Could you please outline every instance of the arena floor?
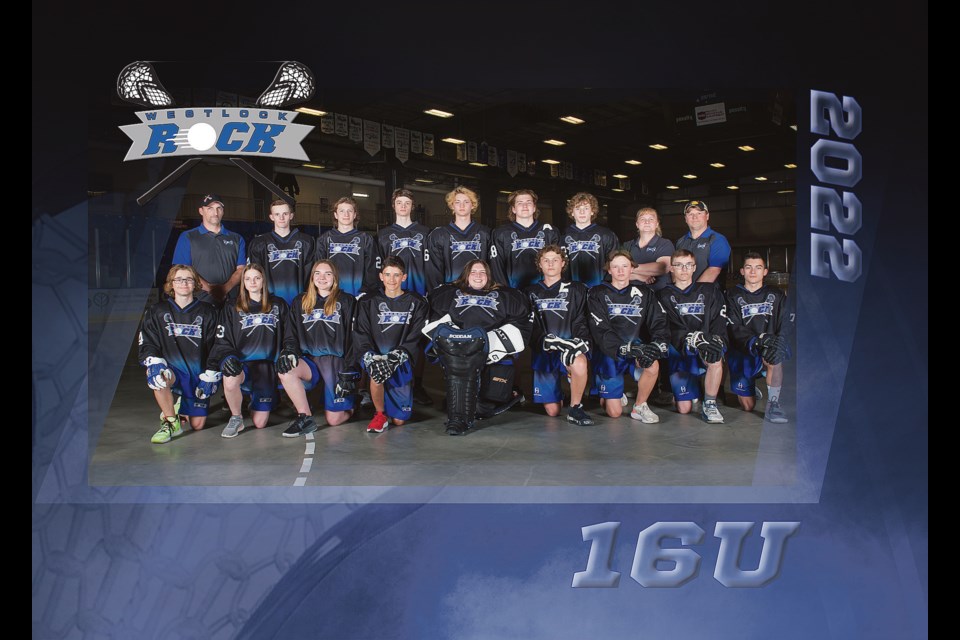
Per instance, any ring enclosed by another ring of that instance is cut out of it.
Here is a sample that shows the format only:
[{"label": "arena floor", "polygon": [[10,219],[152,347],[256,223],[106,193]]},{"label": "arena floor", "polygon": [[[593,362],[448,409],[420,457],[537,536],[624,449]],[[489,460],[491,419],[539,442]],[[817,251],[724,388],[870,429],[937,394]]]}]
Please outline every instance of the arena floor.
[{"label": "arena floor", "polygon": [[643,424],[625,415],[617,419],[606,418],[596,400],[584,404],[597,423],[586,428],[544,415],[540,406],[530,403],[483,422],[460,438],[444,435],[440,367],[427,367],[425,385],[436,401],[433,407],[415,406],[413,421],[380,434],[365,432],[373,407],[364,407],[347,423],[329,428],[319,411],[319,430],[305,438],[285,438],[280,435],[296,413],[285,397],[266,428],[257,431],[245,411],[247,428],[232,440],[219,437],[228,417],[221,391],[215,396],[206,428],[198,432],[189,431],[162,446],[149,442],[159,423],[159,411],[144,381],[143,368],[130,358],[125,366],[89,465],[90,485],[209,486],[282,486],[286,485],[367,486],[751,486],[755,468],[760,459],[780,477],[763,479],[765,485],[792,485],[796,472],[795,406],[793,390],[785,387],[783,405],[792,421],[784,425],[762,421],[763,399],[753,413],[745,413],[735,406],[720,406],[726,423],[712,426],[693,414],[681,415],[669,408],[653,407],[662,420],[657,424]]}]

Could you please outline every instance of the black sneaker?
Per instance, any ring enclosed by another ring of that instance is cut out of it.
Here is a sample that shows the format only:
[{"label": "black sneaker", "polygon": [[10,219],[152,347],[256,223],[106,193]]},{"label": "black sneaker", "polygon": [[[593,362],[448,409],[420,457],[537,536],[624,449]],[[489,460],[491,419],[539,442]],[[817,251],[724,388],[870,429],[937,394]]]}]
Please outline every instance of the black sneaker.
[{"label": "black sneaker", "polygon": [[569,407],[566,419],[567,421],[580,426],[586,426],[595,424],[595,422],[585,411],[582,404],[573,405]]},{"label": "black sneaker", "polygon": [[468,430],[468,426],[458,421],[449,421],[445,426],[445,430],[446,434],[453,436],[461,435]]},{"label": "black sneaker", "polygon": [[293,438],[313,432],[317,430],[317,425],[312,416],[300,413],[290,424],[286,430],[282,433],[283,437],[289,437]]},{"label": "black sneaker", "polygon": [[415,386],[412,391],[413,397],[415,403],[424,406],[433,406],[433,400],[427,392],[422,386]]}]

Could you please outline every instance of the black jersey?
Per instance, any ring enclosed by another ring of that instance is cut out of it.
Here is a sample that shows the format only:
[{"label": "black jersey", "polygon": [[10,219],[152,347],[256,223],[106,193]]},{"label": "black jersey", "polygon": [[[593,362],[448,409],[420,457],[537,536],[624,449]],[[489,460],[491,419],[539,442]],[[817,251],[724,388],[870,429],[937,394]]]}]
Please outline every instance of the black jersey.
[{"label": "black jersey", "polygon": [[382,289],[365,296],[358,302],[350,360],[357,361],[369,350],[379,354],[385,354],[396,348],[404,348],[412,358],[417,354],[419,341],[423,337],[421,332],[428,315],[428,303],[423,297],[413,292],[404,292],[396,298],[389,298]]},{"label": "black jersey", "polygon": [[262,360],[275,361],[279,353],[283,335],[283,330],[289,308],[284,300],[276,296],[269,296],[268,308],[264,309],[260,302],[250,300],[250,312],[244,312],[237,309],[235,304],[227,304],[222,308],[216,341],[210,357],[211,369],[218,369],[222,360],[230,356],[236,356],[243,362]]},{"label": "black jersey", "polygon": [[729,321],[729,333],[732,344],[742,351],[748,352],[754,338],[762,333],[769,333],[779,335],[792,333],[793,322],[792,315],[786,308],[787,298],[783,291],[775,287],[763,285],[756,292],[750,292],[741,284],[726,292],[726,310]]},{"label": "black jersey", "polygon": [[304,290],[311,275],[310,271],[315,256],[315,238],[294,228],[285,238],[278,235],[273,231],[255,237],[248,246],[248,263],[261,265],[266,270],[268,291],[283,298],[289,305],[295,296]]},{"label": "black jersey", "polygon": [[458,279],[467,263],[475,259],[488,260],[490,249],[490,229],[478,222],[471,222],[463,231],[453,223],[433,229],[427,239],[427,252],[425,259],[427,292],[431,292],[437,286]]},{"label": "black jersey", "polygon": [[561,236],[561,245],[567,248],[570,278],[574,281],[583,283],[589,288],[594,286],[604,281],[606,274],[604,267],[608,254],[620,246],[620,240],[613,231],[605,227],[595,224],[591,224],[583,229],[579,229],[576,225],[570,225]]},{"label": "black jersey", "polygon": [[510,222],[496,228],[491,235],[490,262],[494,281],[518,289],[522,289],[533,283],[540,281],[542,277],[537,265],[538,252],[545,246],[551,244],[559,244],[559,233],[550,225],[536,221],[529,227],[524,227],[516,222]]},{"label": "black jersey", "polygon": [[284,346],[304,354],[316,356],[331,355],[339,357],[346,356],[349,348],[353,326],[356,298],[340,290],[338,294],[335,310],[329,315],[324,313],[325,297],[318,297],[313,309],[304,313],[302,305],[303,293],[294,299],[285,329]]},{"label": "black jersey", "polygon": [[[646,264],[657,261],[661,257],[670,257],[674,251],[674,244],[669,240],[655,234],[654,237],[643,247],[639,247],[639,238],[632,239],[623,245],[623,248],[629,252],[636,263],[641,264]],[[671,282],[669,274],[665,272],[656,278],[656,282],[651,285],[655,291],[659,291]]]},{"label": "black jersey", "polygon": [[502,287],[486,292],[467,288],[463,290],[453,285],[447,285],[434,291],[430,299],[430,321],[436,320],[449,313],[453,324],[462,329],[477,327],[489,331],[510,323],[519,329],[526,345],[529,341],[532,327],[531,322],[529,300],[524,294],[514,289]]},{"label": "black jersey", "polygon": [[218,313],[212,305],[206,302],[195,300],[181,309],[171,297],[154,305],[145,311],[141,325],[139,336],[138,358],[141,363],[148,357],[164,358],[171,366],[197,377],[204,371],[217,333]]},{"label": "black jersey", "polygon": [[[403,290],[412,291],[423,296],[427,293],[425,255],[426,241],[431,229],[416,222],[405,228],[395,223],[381,229],[378,234],[379,256],[383,258],[392,255],[401,259],[405,264],[407,271],[407,279],[402,285]],[[378,270],[382,267],[382,262],[377,265]]]},{"label": "black jersey", "polygon": [[590,314],[590,329],[594,345],[607,356],[619,357],[619,347],[637,337],[645,342],[666,342],[670,339],[663,307],[659,303],[655,294],[649,286],[633,282],[619,290],[610,283],[604,282],[590,289],[587,298],[588,309]]},{"label": "black jersey", "polygon": [[380,282],[378,277],[377,264],[378,253],[375,240],[370,234],[356,229],[346,232],[331,229],[323,233],[317,241],[316,259],[329,259],[337,266],[339,287],[343,291],[355,296],[362,292],[374,289]]},{"label": "black jersey", "polygon": [[579,338],[589,343],[591,338],[587,319],[587,287],[581,283],[560,281],[549,287],[542,281],[527,287],[524,291],[530,298],[533,320],[532,346],[538,349],[544,335],[552,334],[562,338]]},{"label": "black jersey", "polygon": [[670,284],[658,292],[662,306],[666,310],[671,332],[671,342],[680,354],[684,352],[686,335],[690,332],[695,331],[719,335],[726,338],[728,331],[724,296],[716,283],[706,282],[694,282],[683,291],[674,284]]}]

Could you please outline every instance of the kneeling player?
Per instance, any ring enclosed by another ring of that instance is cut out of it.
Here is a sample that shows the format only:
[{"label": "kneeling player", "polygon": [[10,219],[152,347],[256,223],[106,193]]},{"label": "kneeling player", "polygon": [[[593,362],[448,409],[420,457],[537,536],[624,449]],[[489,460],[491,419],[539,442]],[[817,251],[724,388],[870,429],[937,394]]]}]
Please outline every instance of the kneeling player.
[{"label": "kneeling player", "polygon": [[571,403],[566,420],[577,425],[592,425],[595,421],[583,410],[582,399],[588,377],[589,331],[586,316],[586,286],[578,282],[562,282],[561,275],[567,264],[565,253],[557,244],[548,244],[539,253],[536,264],[543,275],[543,280],[524,289],[530,299],[534,316],[532,344],[541,346],[532,354],[532,367],[534,374],[534,402],[542,405],[549,416],[559,416],[563,396],[560,382],[563,375],[569,375],[571,394]]},{"label": "kneeling player", "polygon": [[432,348],[443,367],[447,386],[447,413],[446,434],[460,435],[473,426],[475,419],[492,417],[523,401],[523,395],[513,391],[514,368],[511,356],[521,352],[531,335],[530,311],[527,299],[518,291],[498,284],[491,279],[489,266],[484,260],[472,260],[465,266],[461,277],[449,285],[435,289],[430,296],[430,322],[422,331],[433,341]]},{"label": "kneeling player", "polygon": [[232,415],[220,435],[225,438],[234,438],[245,428],[241,410],[243,394],[249,395],[251,416],[255,427],[259,429],[266,427],[272,408],[280,401],[276,380],[275,364],[280,350],[283,327],[289,309],[282,298],[270,295],[267,290],[264,268],[258,264],[249,264],[242,270],[240,291],[236,304],[224,306],[216,340],[210,359],[212,369],[219,369],[223,374],[224,395]]},{"label": "kneeling player", "polygon": [[163,289],[168,299],[160,302],[145,312],[139,336],[138,360],[146,366],[147,381],[162,412],[160,429],[151,437],[151,442],[159,444],[168,442],[182,433],[181,421],[174,406],[174,392],[181,397],[179,413],[188,417],[192,428],[197,431],[204,427],[207,414],[209,396],[215,393],[220,378],[219,371],[203,370],[213,344],[217,328],[217,315],[213,305],[194,299],[194,293],[201,290],[197,274],[191,266],[177,264],[172,266],[167,276]]},{"label": "kneeling player", "polygon": [[344,361],[348,351],[356,301],[353,296],[339,289],[339,282],[336,267],[331,260],[318,260],[313,265],[311,278],[305,292],[296,297],[284,331],[284,343],[278,363],[279,377],[284,389],[299,413],[283,433],[283,437],[296,437],[314,432],[317,428],[306,393],[323,380],[325,417],[329,426],[335,426],[347,421],[353,413],[355,392],[360,375],[358,371],[345,370]]},{"label": "kneeling player", "polygon": [[736,287],[726,293],[727,309],[730,324],[729,332],[732,349],[726,356],[731,377],[731,388],[738,397],[741,408],[746,411],[752,411],[755,405],[755,380],[765,371],[769,396],[764,418],[773,423],[785,423],[789,420],[778,402],[783,378],[783,362],[791,356],[788,341],[784,334],[786,296],[780,289],[764,285],[763,280],[768,271],[760,253],[750,252],[745,255],[744,264],[740,271],[744,278],[744,284]]},{"label": "kneeling player", "polygon": [[659,292],[660,301],[667,314],[671,339],[669,362],[670,380],[679,413],[684,414],[691,412],[693,400],[699,398],[699,376],[704,375],[704,399],[700,416],[709,423],[722,423],[724,419],[717,406],[716,398],[722,381],[722,359],[726,349],[727,323],[723,295],[714,282],[692,282],[692,276],[696,269],[696,259],[690,251],[678,249],[671,256],[671,274],[674,281]]},{"label": "kneeling player", "polygon": [[626,250],[617,250],[609,253],[606,268],[611,277],[611,282],[603,282],[590,289],[588,296],[588,307],[593,322],[590,329],[596,349],[593,361],[595,382],[607,415],[615,418],[621,415],[624,406],[620,401],[624,391],[623,374],[630,374],[638,384],[636,400],[630,417],[648,424],[659,422],[659,418],[649,407],[647,400],[658,378],[659,360],[667,356],[667,341],[669,336],[663,310],[650,286],[630,281],[630,272],[637,265]]},{"label": "kneeling player", "polygon": [[412,409],[413,355],[422,336],[421,332],[428,313],[426,300],[415,292],[402,290],[401,286],[407,277],[405,263],[397,256],[387,256],[383,261],[379,277],[383,285],[382,289],[364,296],[358,303],[352,351],[370,377],[370,393],[376,412],[366,431],[379,433],[386,430],[390,419],[397,425],[401,425],[411,417]]}]

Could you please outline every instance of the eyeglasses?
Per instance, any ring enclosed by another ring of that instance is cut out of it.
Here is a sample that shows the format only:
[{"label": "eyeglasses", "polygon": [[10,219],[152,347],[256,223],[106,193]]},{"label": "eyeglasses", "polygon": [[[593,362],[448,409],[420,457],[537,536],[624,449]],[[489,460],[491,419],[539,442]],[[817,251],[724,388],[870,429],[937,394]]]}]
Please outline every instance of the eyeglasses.
[{"label": "eyeglasses", "polygon": [[192,278],[175,278],[171,281],[176,284],[192,284],[196,281]]},{"label": "eyeglasses", "polygon": [[694,263],[673,263],[672,266],[676,269],[686,271],[691,270],[695,270],[696,264]]}]

